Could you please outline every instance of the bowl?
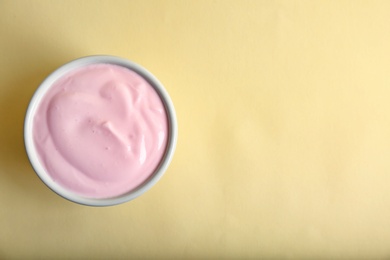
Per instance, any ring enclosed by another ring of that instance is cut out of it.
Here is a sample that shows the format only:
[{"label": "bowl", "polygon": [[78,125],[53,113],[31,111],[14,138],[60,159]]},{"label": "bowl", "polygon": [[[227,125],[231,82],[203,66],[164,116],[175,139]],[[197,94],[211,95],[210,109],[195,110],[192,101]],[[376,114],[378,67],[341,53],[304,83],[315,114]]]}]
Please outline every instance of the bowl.
[{"label": "bowl", "polygon": [[[26,113],[24,127],[24,138],[27,155],[34,170],[40,179],[54,192],[66,199],[79,204],[90,206],[110,206],[120,204],[134,199],[143,194],[159,181],[166,171],[173,157],[177,140],[177,122],[175,110],[172,101],[164,87],[156,77],[143,67],[129,60],[118,57],[106,55],[98,55],[84,57],[74,60],[60,67],[48,76],[40,85],[35,92],[30,102]],[[148,178],[138,186],[122,194],[113,197],[101,198],[96,198],[82,195],[65,187],[54,180],[42,162],[35,143],[33,134],[34,128],[34,118],[41,102],[45,95],[57,81],[72,71],[94,64],[110,64],[126,68],[136,73],[149,83],[157,93],[163,104],[166,113],[168,130],[165,150],[158,165]]]}]

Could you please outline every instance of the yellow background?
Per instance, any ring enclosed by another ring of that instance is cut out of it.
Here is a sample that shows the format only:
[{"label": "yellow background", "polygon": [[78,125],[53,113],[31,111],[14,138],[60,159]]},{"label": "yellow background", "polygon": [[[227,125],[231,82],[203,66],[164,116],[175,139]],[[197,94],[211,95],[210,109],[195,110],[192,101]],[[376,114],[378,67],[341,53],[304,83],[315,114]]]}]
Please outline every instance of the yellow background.
[{"label": "yellow background", "polygon": [[[195,258],[387,258],[390,254],[390,1],[169,1],[20,1],[2,0],[0,7],[0,259],[66,259]],[[136,200],[119,206],[103,208],[84,207],[64,200],[49,190],[36,176],[29,164],[24,149],[22,130],[25,110],[33,93],[42,80],[57,67],[73,59],[91,54],[109,54],[123,57],[141,64],[157,76],[166,87],[176,107],[179,125],[178,145],[172,164],[161,181],[148,192]]]}]

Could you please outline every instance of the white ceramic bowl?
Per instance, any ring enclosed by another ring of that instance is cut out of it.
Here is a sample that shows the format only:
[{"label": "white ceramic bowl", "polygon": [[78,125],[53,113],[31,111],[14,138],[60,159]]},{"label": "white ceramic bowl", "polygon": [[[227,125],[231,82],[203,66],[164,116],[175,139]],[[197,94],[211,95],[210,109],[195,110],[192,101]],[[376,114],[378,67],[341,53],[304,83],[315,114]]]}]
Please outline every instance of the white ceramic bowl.
[{"label": "white ceramic bowl", "polygon": [[[27,110],[24,127],[24,137],[25,145],[28,157],[35,171],[42,181],[52,190],[59,195],[69,200],[80,204],[92,206],[111,206],[129,201],[141,195],[151,188],[162,176],[166,170],[173,156],[177,140],[177,121],[174,107],[168,94],[162,84],[147,70],[134,62],[118,57],[102,55],[96,56],[89,56],[77,59],[66,64],[57,69],[44,80],[33,95]],[[92,64],[97,64],[100,63],[107,63],[122,66],[134,71],[146,79],[158,93],[165,106],[168,118],[168,124],[169,130],[167,146],[165,153],[158,167],[150,178],[137,188],[129,192],[117,197],[102,199],[87,198],[74,193],[64,188],[53,181],[41,163],[39,159],[33,139],[33,119],[41,100],[54,83],[60,78],[69,72],[75,69]]]}]

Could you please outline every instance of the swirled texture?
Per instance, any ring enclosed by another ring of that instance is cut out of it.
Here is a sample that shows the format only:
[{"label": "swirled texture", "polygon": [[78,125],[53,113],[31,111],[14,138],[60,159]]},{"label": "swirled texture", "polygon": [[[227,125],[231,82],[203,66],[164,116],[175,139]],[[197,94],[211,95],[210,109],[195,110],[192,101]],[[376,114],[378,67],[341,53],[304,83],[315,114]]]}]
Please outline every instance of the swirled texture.
[{"label": "swirled texture", "polygon": [[160,98],[152,86],[138,74],[126,68],[109,64],[94,64],[73,71],[56,81],[43,98],[34,117],[34,125],[33,132],[35,145],[42,163],[53,180],[65,188],[81,195],[93,198],[105,198],[118,196],[137,187],[152,175],[162,158],[167,144],[168,127],[166,110]]}]

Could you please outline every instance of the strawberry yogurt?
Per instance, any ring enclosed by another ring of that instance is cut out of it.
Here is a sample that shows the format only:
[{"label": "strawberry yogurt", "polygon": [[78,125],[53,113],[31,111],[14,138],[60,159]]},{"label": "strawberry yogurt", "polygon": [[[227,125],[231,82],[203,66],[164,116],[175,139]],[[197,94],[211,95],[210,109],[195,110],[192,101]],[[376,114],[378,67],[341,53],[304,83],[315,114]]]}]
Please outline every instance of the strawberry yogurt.
[{"label": "strawberry yogurt", "polygon": [[52,86],[47,91],[38,104],[32,120],[32,138],[40,163],[54,183],[74,193],[87,198],[100,199],[117,197],[134,190],[150,178],[158,167],[164,156],[169,138],[169,118],[163,102],[156,90],[148,81],[137,73],[125,67],[113,64],[98,63],[79,67],[65,74],[54,82]]}]

